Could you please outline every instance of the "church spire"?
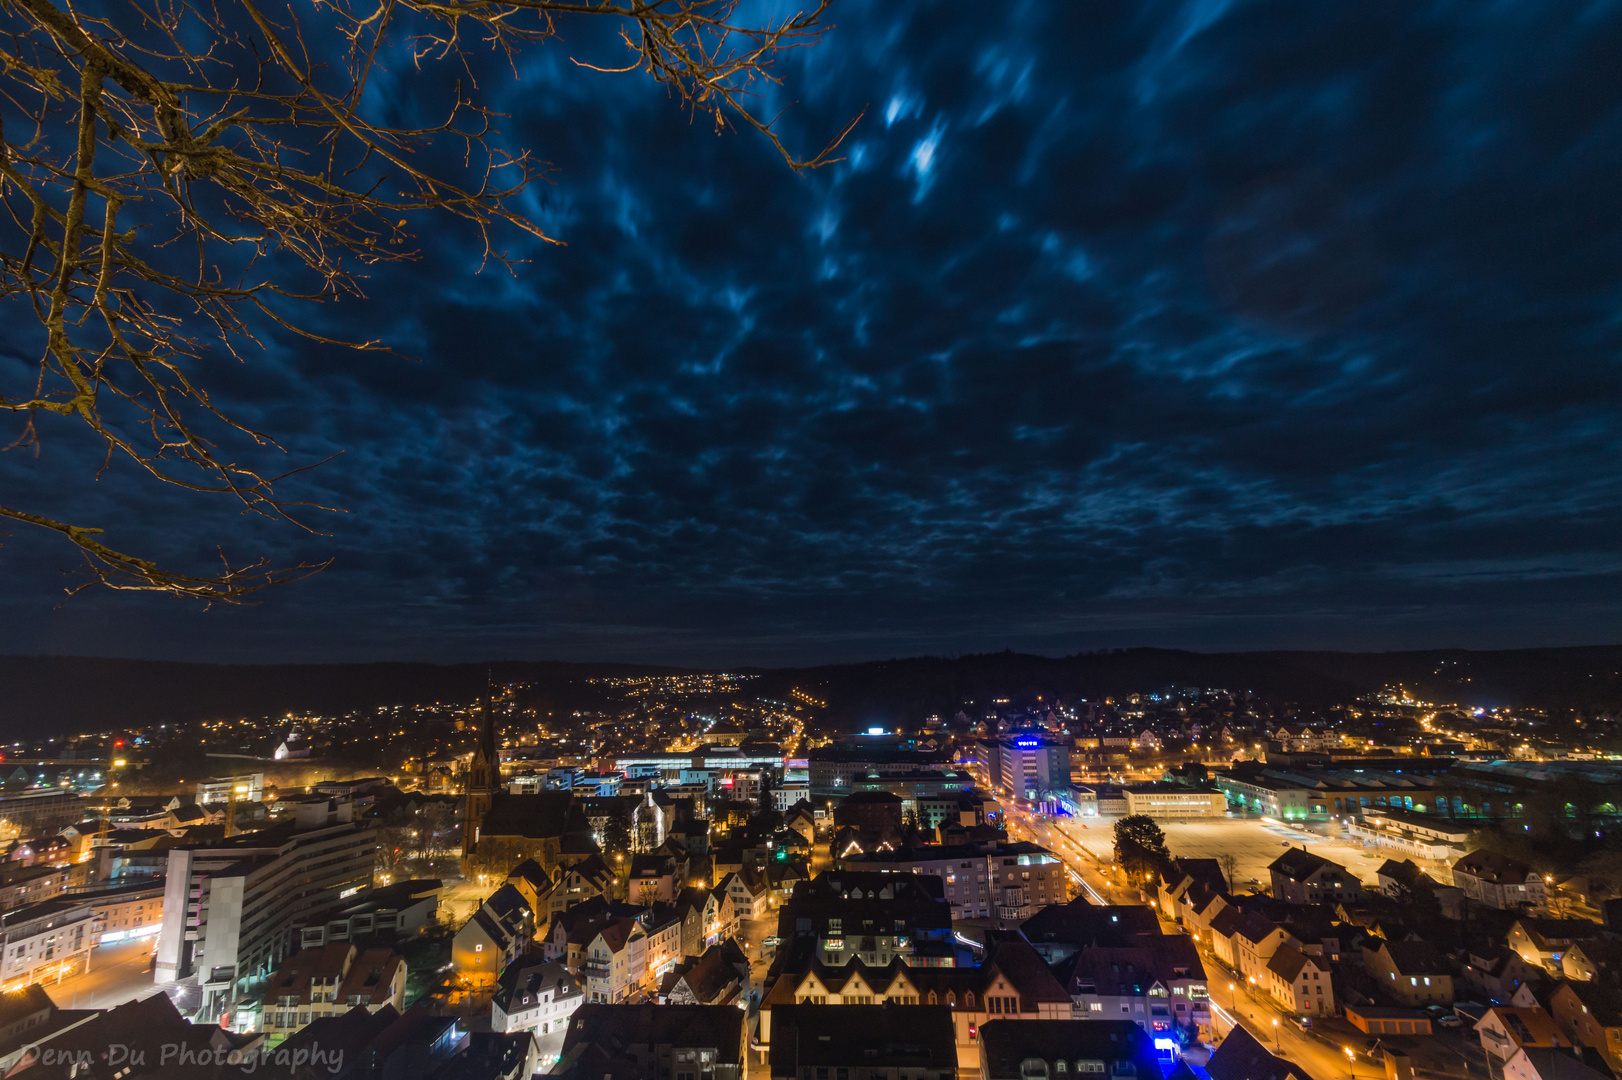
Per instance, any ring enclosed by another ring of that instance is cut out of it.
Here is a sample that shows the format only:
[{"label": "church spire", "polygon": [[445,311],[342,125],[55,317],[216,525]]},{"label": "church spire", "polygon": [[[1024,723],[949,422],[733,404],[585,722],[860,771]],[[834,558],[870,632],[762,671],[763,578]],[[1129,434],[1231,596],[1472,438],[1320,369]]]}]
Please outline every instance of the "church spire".
[{"label": "church spire", "polygon": [[475,746],[467,774],[465,795],[463,850],[464,866],[468,866],[476,853],[483,820],[501,786],[500,751],[489,694],[489,678],[487,673],[487,687],[480,700],[480,714]]}]

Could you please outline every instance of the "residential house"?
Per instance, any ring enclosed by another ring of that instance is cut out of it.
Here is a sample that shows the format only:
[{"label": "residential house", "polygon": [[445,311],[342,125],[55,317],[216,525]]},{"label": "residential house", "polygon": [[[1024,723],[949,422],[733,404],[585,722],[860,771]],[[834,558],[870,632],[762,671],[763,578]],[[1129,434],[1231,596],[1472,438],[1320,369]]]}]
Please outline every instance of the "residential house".
[{"label": "residential house", "polygon": [[716,903],[716,922],[715,929],[706,935],[706,944],[732,937],[738,933],[740,920],[738,910],[724,880],[711,891]]},{"label": "residential house", "polygon": [[1539,978],[1544,972],[1542,968],[1528,964],[1518,953],[1504,945],[1473,948],[1466,955],[1462,977],[1469,992],[1494,1004],[1507,1003],[1527,981]]},{"label": "residential house", "polygon": [[787,944],[812,943],[823,964],[835,965],[859,959],[871,967],[881,967],[897,956],[909,957],[912,964],[953,963],[951,908],[945,899],[942,880],[928,875],[830,869],[797,886],[791,899],[779,908],[778,937]]},{"label": "residential house", "polygon": [[1622,941],[1612,938],[1593,937],[1573,940],[1562,956],[1561,971],[1566,978],[1581,981],[1589,981],[1604,977],[1615,983],[1622,975]]},{"label": "residential house", "polygon": [[1540,1007],[1518,1008],[1511,1006],[1497,1006],[1488,1009],[1474,1027],[1485,1052],[1500,1063],[1509,1060],[1523,1047],[1546,1048],[1571,1044],[1562,1035],[1554,1018]]},{"label": "residential house", "polygon": [[659,984],[658,999],[661,1004],[731,1005],[747,990],[749,979],[749,963],[733,940],[712,946],[700,957],[687,958],[664,975]]},{"label": "residential house", "polygon": [[1458,860],[1453,867],[1454,882],[1469,899],[1494,909],[1539,912],[1546,909],[1546,883],[1544,877],[1525,864],[1500,853],[1482,849],[1471,853]]},{"label": "residential house", "polygon": [[758,870],[746,865],[741,871],[728,875],[719,886],[730,896],[738,919],[751,921],[767,917],[770,911],[771,892],[764,877]]},{"label": "residential house", "polygon": [[1410,859],[1402,861],[1387,860],[1375,871],[1379,891],[1388,898],[1399,901],[1421,892],[1434,897],[1439,911],[1444,917],[1458,919],[1462,914],[1463,890],[1456,886],[1442,886]]},{"label": "residential house", "polygon": [[1277,948],[1268,963],[1265,984],[1268,991],[1284,1010],[1300,1016],[1335,1016],[1336,1006],[1329,963],[1321,957],[1304,953],[1293,944],[1284,943]]},{"label": "residential house", "polygon": [[322,1017],[341,1016],[353,1009],[363,1008],[375,1014],[387,1005],[397,1011],[402,1008],[407,972],[404,958],[386,948],[361,950],[349,943],[333,943],[318,949],[307,949],[291,954],[268,980],[262,997],[258,1031],[273,1039],[283,1038]]},{"label": "residential house", "polygon": [[777,1036],[769,1046],[769,1075],[775,1080],[805,1080],[812,1077],[838,1077],[844,1080],[889,1080],[893,1077],[953,1077],[958,1063],[951,1010],[944,1007],[903,1007],[884,1005],[833,1006],[802,1004],[779,1006],[774,1020]]},{"label": "residential house", "polygon": [[1279,946],[1294,940],[1286,929],[1257,911],[1247,911],[1231,908],[1223,911],[1213,922],[1211,928],[1213,951],[1231,967],[1250,980],[1260,984],[1266,978],[1268,962]]},{"label": "residential house", "polygon": [[1269,867],[1273,898],[1292,904],[1348,903],[1355,904],[1362,902],[1362,883],[1343,866],[1303,849],[1293,848],[1279,856]]},{"label": "residential house", "polygon": [[1001,1019],[988,1022],[981,1030],[981,1080],[1031,1080],[1079,1074],[1083,1076],[1157,1078],[1169,1061],[1170,1051],[1159,1052],[1153,1039],[1136,1026],[1118,1021],[1093,1021],[1077,1020],[1053,1022]]},{"label": "residential house", "polygon": [[1575,1045],[1591,1047],[1600,1052],[1613,1072],[1622,1071],[1622,991],[1600,982],[1568,982],[1560,984],[1550,996],[1548,1008],[1562,1034]]},{"label": "residential house", "polygon": [[1235,1026],[1223,1039],[1221,1044],[1211,1055],[1204,1068],[1205,1074],[1212,1080],[1314,1080],[1302,1068],[1285,1059],[1273,1055],[1244,1028]]},{"label": "residential house", "polygon": [[668,903],[674,901],[679,871],[677,858],[667,851],[633,855],[627,881],[627,895],[631,901],[639,904]]},{"label": "residential house", "polygon": [[617,878],[599,853],[591,853],[563,871],[558,883],[558,892],[564,911],[594,896],[612,897]]},{"label": "residential house", "polygon": [[585,1001],[581,983],[558,962],[516,963],[504,972],[492,1001],[491,1028],[496,1032],[511,1034],[524,1029],[542,1037],[563,1030],[572,1014]]},{"label": "residential house", "polygon": [[1580,1059],[1571,1051],[1561,1048],[1525,1048],[1518,1051],[1515,1056],[1504,1063],[1501,1073],[1502,1080],[1612,1080],[1613,1073],[1602,1067],[1603,1062],[1590,1061],[1594,1051],[1588,1051]]},{"label": "residential house", "polygon": [[452,943],[452,968],[459,980],[470,987],[483,988],[493,987],[506,967],[527,950],[533,938],[533,914],[519,890],[511,884],[505,884],[486,900],[454,937]]},{"label": "residential house", "polygon": [[1076,956],[1067,987],[1076,1018],[1103,1020],[1131,1020],[1146,1031],[1166,1037],[1173,1027],[1191,1031],[1208,1030],[1210,1021],[1205,970],[1192,940],[1185,935],[1165,936],[1142,946],[1086,948]]},{"label": "residential house", "polygon": [[1553,973],[1561,973],[1564,953],[1575,941],[1598,936],[1600,925],[1587,920],[1522,917],[1513,924],[1506,938],[1508,945],[1530,964],[1536,964]]},{"label": "residential house", "polygon": [[644,982],[646,974],[646,930],[636,917],[624,916],[612,918],[599,927],[583,952],[579,965],[588,1002],[611,1003],[623,1001]]},{"label": "residential house", "polygon": [[552,917],[566,909],[566,897],[558,887],[557,879],[562,874],[556,869],[549,872],[533,859],[527,859],[513,867],[506,879],[523,897],[533,913],[537,931],[543,933],[550,925]]},{"label": "residential house", "polygon": [[871,967],[859,960],[839,965],[825,965],[813,957],[808,967],[780,974],[761,1004],[758,1040],[764,1044],[774,1040],[774,1009],[781,1005],[839,1005],[946,1006],[951,1012],[959,1052],[958,1067],[969,1070],[978,1066],[978,1029],[988,1020],[1013,1017],[1044,1020],[1070,1020],[1074,1014],[1071,998],[1036,952],[1025,941],[997,941],[985,960],[976,967],[911,967],[898,957],[883,967]]},{"label": "residential house", "polygon": [[1191,887],[1200,885],[1213,894],[1225,894],[1230,887],[1217,859],[1172,859],[1161,871],[1157,881],[1156,897],[1158,909],[1164,917],[1178,923],[1182,923],[1181,900]]},{"label": "residential house", "polygon": [[606,1076],[636,1077],[640,1080],[743,1080],[746,1047],[745,1012],[732,1006],[621,1004],[586,1004],[574,1013],[564,1038],[561,1056],[549,1075],[577,1080],[601,1080]]},{"label": "residential house", "polygon": [[1365,969],[1387,994],[1407,1007],[1419,1007],[1435,1004],[1449,1005],[1455,1000],[1453,975],[1445,959],[1436,947],[1429,942],[1410,940],[1393,942],[1385,941],[1374,951],[1364,946]]},{"label": "residential house", "polygon": [[682,942],[683,919],[675,904],[656,904],[651,906],[640,916],[647,936],[645,945],[646,983],[648,990],[656,989],[662,977],[683,959]]}]

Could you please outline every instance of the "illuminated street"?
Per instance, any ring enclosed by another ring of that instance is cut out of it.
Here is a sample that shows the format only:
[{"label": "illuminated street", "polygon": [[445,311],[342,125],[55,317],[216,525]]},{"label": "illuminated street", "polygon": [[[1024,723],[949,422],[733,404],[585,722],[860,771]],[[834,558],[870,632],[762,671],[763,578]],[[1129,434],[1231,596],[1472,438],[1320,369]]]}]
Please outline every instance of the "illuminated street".
[{"label": "illuminated street", "polygon": [[155,942],[155,937],[99,947],[91,951],[90,972],[65,978],[60,984],[49,982],[45,986],[53,1001],[61,1008],[108,1008],[158,992],[148,965]]}]

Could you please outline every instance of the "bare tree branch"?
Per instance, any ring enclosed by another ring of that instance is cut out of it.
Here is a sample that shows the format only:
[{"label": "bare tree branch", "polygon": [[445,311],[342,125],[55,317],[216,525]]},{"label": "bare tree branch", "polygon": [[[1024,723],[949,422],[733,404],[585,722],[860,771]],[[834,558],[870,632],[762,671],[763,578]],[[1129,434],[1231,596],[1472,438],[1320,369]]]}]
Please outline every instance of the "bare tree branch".
[{"label": "bare tree branch", "polygon": [[[246,362],[269,327],[318,343],[378,351],[381,341],[338,341],[299,321],[287,308],[357,296],[370,266],[418,259],[407,224],[427,211],[462,222],[481,238],[484,260],[514,266],[501,235],[557,243],[523,213],[516,198],[543,175],[545,165],[503,139],[500,114],[479,101],[476,54],[494,52],[516,71],[520,53],[555,38],[560,16],[616,19],[632,62],[613,68],[574,59],[583,70],[643,73],[722,130],[740,123],[762,134],[794,170],[829,165],[855,121],[809,158],[795,155],[757,107],[782,53],[815,44],[825,30],[828,0],[787,18],[755,25],[739,18],[736,0],[625,0],[613,3],[486,0],[109,0],[118,15],[93,15],[58,0],[0,0],[0,303],[10,320],[25,312],[40,331],[37,375],[26,389],[0,388],[0,412],[18,415],[23,426],[6,449],[39,449],[41,416],[79,422],[99,440],[107,463],[122,459],[160,482],[233,499],[246,511],[311,529],[303,514],[319,507],[284,497],[259,461],[283,451],[274,438],[219,408],[196,378],[206,356]],[[191,576],[103,545],[101,531],[12,506],[0,492],[0,516],[54,532],[79,548],[87,583],[235,604],[263,588],[320,571],[326,562],[274,568],[265,561]],[[389,58],[405,60],[407,77],[426,78],[435,65],[452,64],[461,77],[436,123],[409,127],[368,93]]]}]

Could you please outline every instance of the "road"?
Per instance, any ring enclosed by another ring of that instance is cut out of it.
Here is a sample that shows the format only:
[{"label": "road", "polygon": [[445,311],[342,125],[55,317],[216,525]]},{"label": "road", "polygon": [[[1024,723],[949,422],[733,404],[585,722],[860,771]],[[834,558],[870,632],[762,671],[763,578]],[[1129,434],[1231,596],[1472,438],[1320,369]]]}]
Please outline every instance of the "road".
[{"label": "road", "polygon": [[[1213,1008],[1213,1029],[1218,1036],[1225,1034],[1238,1022],[1262,1043],[1299,1064],[1317,1080],[1384,1080],[1385,1069],[1360,1056],[1355,1062],[1347,1057],[1343,1047],[1302,1029],[1291,1015],[1282,1014],[1265,994],[1247,992],[1246,983],[1209,953],[1203,953]],[[1005,819],[1012,838],[1031,839],[1058,855],[1077,878],[1078,886],[1094,903],[1141,904],[1148,898],[1128,883],[1120,872],[1111,869],[1113,844],[1112,819],[1053,818],[1005,808]],[[1320,844],[1301,831],[1255,819],[1227,818],[1185,822],[1161,822],[1173,854],[1208,858],[1232,851],[1239,859],[1234,875],[1245,885],[1252,876],[1266,881],[1265,867],[1285,845],[1305,839],[1311,848],[1346,847],[1326,840]],[[1355,870],[1364,877],[1366,864]]]},{"label": "road", "polygon": [[61,983],[49,983],[44,987],[59,1008],[110,1008],[160,991],[147,965],[155,944],[155,937],[99,947],[92,949],[89,972],[64,979]]}]

